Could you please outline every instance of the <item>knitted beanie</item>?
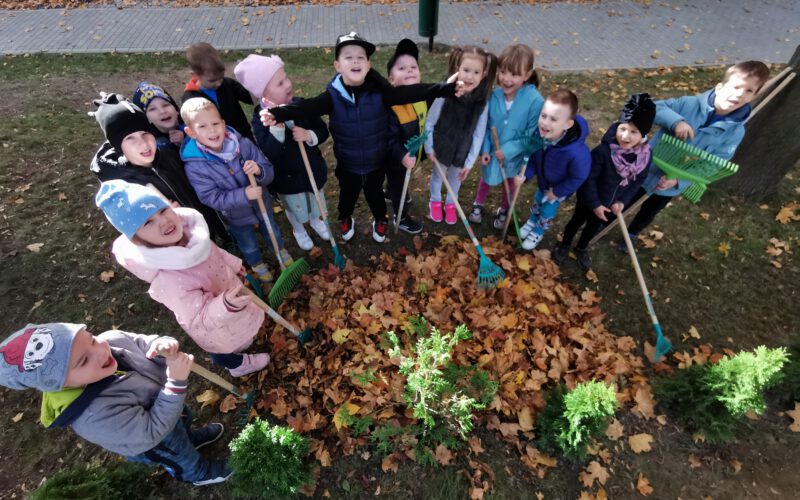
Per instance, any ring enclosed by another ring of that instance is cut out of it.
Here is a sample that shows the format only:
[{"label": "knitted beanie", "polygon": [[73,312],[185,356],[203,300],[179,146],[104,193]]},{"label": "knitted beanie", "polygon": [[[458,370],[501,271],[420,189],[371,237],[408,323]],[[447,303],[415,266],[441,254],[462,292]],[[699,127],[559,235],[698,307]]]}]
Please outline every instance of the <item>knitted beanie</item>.
[{"label": "knitted beanie", "polygon": [[633,123],[643,136],[647,135],[651,129],[656,115],[656,106],[648,93],[638,93],[630,96],[624,107],[619,119],[619,123]]},{"label": "knitted beanie", "polygon": [[136,184],[132,184],[122,180],[110,180],[102,183],[95,199],[96,204],[105,214],[110,223],[122,234],[131,239],[142,225],[153,215],[162,209],[169,206],[167,202],[153,190],[147,187]]},{"label": "knitted beanie", "polygon": [[133,95],[133,103],[146,112],[149,105],[155,98],[160,98],[168,102],[179,111],[179,107],[174,99],[162,87],[147,81],[141,81],[138,85]]},{"label": "knitted beanie", "polygon": [[235,78],[254,96],[260,100],[265,89],[277,71],[284,67],[284,62],[277,55],[265,56],[250,54],[236,65],[234,72]]},{"label": "knitted beanie", "polygon": [[117,152],[122,153],[121,145],[124,138],[134,132],[143,131],[151,132],[151,127],[143,111],[119,94],[109,94],[101,93],[101,97],[92,102],[98,107],[93,114],[102,129],[107,140]]},{"label": "knitted beanie", "polygon": [[37,325],[30,324],[12,334],[0,344],[0,385],[16,390],[30,388],[46,392],[58,391],[63,388],[68,370],[72,344],[76,334],[86,326],[84,324],[53,323]]}]

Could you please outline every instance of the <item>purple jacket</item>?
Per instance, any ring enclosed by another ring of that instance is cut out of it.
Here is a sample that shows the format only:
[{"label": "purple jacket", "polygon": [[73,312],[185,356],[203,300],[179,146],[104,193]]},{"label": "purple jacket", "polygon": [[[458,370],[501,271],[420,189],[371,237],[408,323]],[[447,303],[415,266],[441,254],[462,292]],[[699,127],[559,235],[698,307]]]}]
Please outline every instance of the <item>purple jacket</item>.
[{"label": "purple jacket", "polygon": [[[220,212],[225,222],[231,226],[238,227],[257,224],[262,222],[257,201],[246,199],[245,189],[250,183],[242,168],[247,160],[254,160],[261,168],[261,174],[256,177],[258,184],[265,187],[273,181],[274,173],[272,165],[249,139],[241,137],[236,131],[228,126],[228,132],[236,135],[239,141],[239,154],[231,161],[225,161],[212,154],[201,150],[194,139],[187,138],[181,149],[181,157],[184,162],[185,173],[202,203]],[[271,210],[271,196],[264,188],[263,199],[267,210]]]}]

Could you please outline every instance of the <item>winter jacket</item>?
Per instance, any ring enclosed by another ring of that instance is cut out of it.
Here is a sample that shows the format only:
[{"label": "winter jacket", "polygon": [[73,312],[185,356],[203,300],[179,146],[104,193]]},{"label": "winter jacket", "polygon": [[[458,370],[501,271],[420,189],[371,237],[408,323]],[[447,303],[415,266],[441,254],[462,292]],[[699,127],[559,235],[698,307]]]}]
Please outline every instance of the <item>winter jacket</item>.
[{"label": "winter jacket", "polygon": [[[253,112],[252,124],[257,144],[263,153],[274,166],[275,175],[270,187],[270,191],[277,194],[294,194],[306,192],[313,192],[300,151],[300,146],[292,137],[290,127],[282,128],[283,136],[282,142],[261,123],[259,112],[263,109],[258,105]],[[318,146],[328,138],[329,134],[325,124],[318,116],[294,121],[293,124],[309,130],[316,136],[316,143],[312,146],[304,144],[317,187],[321,190],[325,185],[327,178],[327,165],[320,151]],[[295,97],[291,102],[297,102],[303,100]]]},{"label": "winter jacket", "polygon": [[202,89],[197,80],[193,78],[186,84],[182,98],[182,104],[192,97],[201,97],[211,100],[217,107],[226,125],[236,130],[241,135],[253,141],[254,138],[246,115],[242,109],[240,103],[253,104],[252,98],[248,91],[236,80],[225,77],[220,85],[216,90]]},{"label": "winter jacket", "polygon": [[[752,107],[748,104],[719,120],[712,120],[715,110],[713,103],[714,93],[713,89],[698,95],[656,101],[656,111],[655,124],[661,128],[650,142],[655,147],[662,134],[666,132],[672,135],[675,127],[680,121],[684,121],[694,129],[694,139],[686,142],[707,152],[726,160],[732,158],[745,133],[744,122],[750,113]],[[664,173],[653,164],[643,185],[644,190],[652,193]],[[662,196],[676,196],[682,193],[691,185],[690,181],[680,180],[674,188],[655,192]]]},{"label": "winter jacket", "polygon": [[[202,203],[220,212],[227,224],[238,227],[259,224],[262,220],[257,201],[246,199],[245,188],[250,185],[248,177],[243,170],[244,163],[248,160],[253,160],[261,167],[261,174],[255,177],[259,185],[265,187],[273,181],[274,173],[272,165],[249,139],[239,137],[239,155],[232,161],[226,162],[212,154],[201,150],[194,139],[189,138],[184,142],[181,152],[181,156],[185,163],[186,174]],[[263,198],[266,208],[271,210],[271,198],[267,189],[263,189]],[[228,134],[237,134],[232,128],[228,127]]]},{"label": "winter jacket", "polygon": [[140,167],[129,162],[122,154],[118,152],[106,141],[100,146],[91,163],[90,169],[98,178],[101,182],[110,180],[121,179],[133,184],[146,185],[150,184],[170,200],[177,201],[180,205],[200,211],[209,226],[212,237],[227,241],[229,237],[220,215],[215,211],[201,202],[185,173],[183,164],[178,153],[174,151],[161,149],[156,152],[152,167]]},{"label": "winter jacket", "polygon": [[535,174],[538,182],[538,189],[543,192],[552,189],[555,196],[560,199],[564,199],[575,193],[588,177],[591,167],[591,152],[584,142],[589,133],[589,128],[587,123],[581,115],[576,115],[574,125],[566,133],[564,137],[555,144],[538,151],[531,156],[528,162],[525,174],[526,180],[531,180]]},{"label": "winter jacket", "polygon": [[221,249],[209,240],[206,226],[198,212],[185,208],[176,209],[182,220],[184,233],[190,236],[187,246],[151,248],[134,244],[123,234],[115,240],[112,251],[119,264],[150,285],[148,292],[152,299],[164,305],[173,312],[179,324],[202,349],[210,353],[230,353],[239,352],[249,346],[263,323],[264,313],[252,302],[240,311],[229,310],[224,303],[223,292],[236,286],[241,286],[242,281],[238,274],[242,266],[242,261]]},{"label": "winter jacket", "polygon": [[[501,184],[504,176],[508,178],[517,176],[524,161],[524,157],[530,154],[528,138],[535,132],[544,100],[534,85],[525,84],[517,92],[510,110],[506,109],[505,97],[501,88],[494,89],[490,98],[488,121],[482,151],[491,155],[491,162],[486,166],[482,166],[483,181],[487,184],[493,186]],[[495,145],[491,131],[492,127],[496,127],[499,139],[500,147],[505,157],[502,174],[499,163],[494,155]]]},{"label": "winter jacket", "polygon": [[[409,104],[392,106],[389,116],[389,131],[388,135],[389,159],[386,167],[393,170],[406,170],[401,161],[408,152],[405,145],[408,140],[423,133],[429,104],[425,101]],[[422,151],[421,158],[425,158],[424,149],[420,143]]]},{"label": "winter jacket", "polygon": [[154,448],[174,429],[180,419],[186,394],[165,390],[166,376],[166,366],[163,358],[147,359],[146,353],[150,345],[158,336],[154,335],[147,336],[113,330],[99,334],[98,338],[108,341],[113,356],[124,374],[111,376],[86,386],[81,394],[60,413],[50,427],[70,427],[81,437],[107,450],[125,456],[134,456]]},{"label": "winter jacket", "polygon": [[[444,167],[466,168],[471,169],[477,159],[485,137],[486,125],[488,118],[488,99],[477,120],[475,128],[471,132],[467,131],[462,141],[469,141],[469,146],[463,166],[455,164],[451,165],[441,164]],[[424,146],[426,154],[436,153],[436,147],[434,143],[434,133],[444,106],[444,98],[440,98],[435,100],[430,107],[426,121],[425,127],[428,134]],[[440,157],[437,161],[443,161]]]},{"label": "winter jacket", "polygon": [[624,180],[617,172],[612,160],[610,145],[618,143],[615,137],[619,123],[611,126],[602,139],[600,144],[591,151],[591,158],[592,162],[589,177],[577,192],[577,201],[592,210],[600,206],[610,207],[614,202],[621,202],[627,208],[633,197],[638,191],[647,175],[649,165],[633,179],[631,179],[625,187],[619,184]]}]

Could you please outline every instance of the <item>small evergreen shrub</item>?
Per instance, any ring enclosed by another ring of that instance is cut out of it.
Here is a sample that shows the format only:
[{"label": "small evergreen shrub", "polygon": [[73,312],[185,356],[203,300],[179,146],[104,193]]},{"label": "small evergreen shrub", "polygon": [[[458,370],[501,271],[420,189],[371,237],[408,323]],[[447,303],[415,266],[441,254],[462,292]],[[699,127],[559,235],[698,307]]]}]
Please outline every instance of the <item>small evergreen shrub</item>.
[{"label": "small evergreen shrub", "polygon": [[48,479],[29,496],[31,500],[69,499],[92,500],[105,500],[110,498],[122,500],[134,500],[143,497],[142,486],[146,481],[151,471],[150,467],[140,464],[129,462],[119,462],[108,465],[100,466],[82,465],[61,471]]},{"label": "small evergreen shrub", "polygon": [[297,494],[300,488],[312,481],[311,469],[305,458],[309,451],[308,439],[286,427],[274,426],[263,420],[257,419],[245,427],[237,438],[230,442],[231,455],[228,463],[234,472],[232,479],[234,495],[241,496],[268,498],[286,498]]},{"label": "small evergreen shrub", "polygon": [[546,400],[547,404],[539,416],[539,447],[551,453],[559,452],[569,459],[578,463],[586,458],[586,446],[595,438],[601,436],[608,424],[608,419],[616,412],[617,403],[614,388],[596,380],[578,384],[573,390],[567,392],[563,383],[552,389]]}]

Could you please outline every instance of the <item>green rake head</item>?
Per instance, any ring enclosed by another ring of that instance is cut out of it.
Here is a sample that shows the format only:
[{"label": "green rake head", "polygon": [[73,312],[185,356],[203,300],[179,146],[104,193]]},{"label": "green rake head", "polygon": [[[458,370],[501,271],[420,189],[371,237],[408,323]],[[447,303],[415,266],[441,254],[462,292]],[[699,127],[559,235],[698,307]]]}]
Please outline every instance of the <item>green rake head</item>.
[{"label": "green rake head", "polygon": [[481,289],[490,289],[495,288],[500,281],[506,276],[502,268],[492,262],[485,254],[479,246],[478,249],[480,262],[477,279],[477,287]]},{"label": "green rake head", "polygon": [[668,134],[663,134],[653,151],[653,162],[663,171],[667,174],[668,178],[685,180],[705,185],[717,180],[733,175],[739,169],[736,164],[706,152],[675,137]]},{"label": "green rake head", "polygon": [[427,138],[428,134],[426,130],[422,134],[413,136],[407,140],[404,144],[405,148],[412,157],[418,154],[419,150],[422,146]]},{"label": "green rake head", "polygon": [[310,265],[302,257],[296,260],[281,273],[268,295],[267,302],[272,309],[277,309],[283,301],[299,282],[303,275],[307,274],[311,269]]}]

